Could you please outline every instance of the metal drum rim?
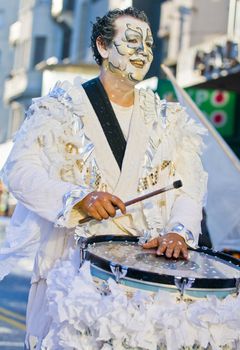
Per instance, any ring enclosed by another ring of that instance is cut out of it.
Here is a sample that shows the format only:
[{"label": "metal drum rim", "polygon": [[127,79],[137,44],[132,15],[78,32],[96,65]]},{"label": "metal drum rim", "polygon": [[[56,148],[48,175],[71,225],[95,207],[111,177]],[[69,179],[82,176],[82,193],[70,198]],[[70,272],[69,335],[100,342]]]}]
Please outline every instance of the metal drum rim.
[{"label": "metal drum rim", "polygon": [[[128,267],[127,278],[133,279],[137,281],[141,281],[161,284],[166,285],[175,285],[174,280],[177,276],[162,274],[142,270],[138,270],[132,267]],[[237,278],[202,278],[196,277],[191,288],[204,289],[222,290],[236,287]],[[86,243],[87,245],[95,243],[108,242],[113,241],[118,242],[122,242],[126,241],[136,243],[138,242],[139,236],[128,236],[106,235],[101,235],[97,236],[93,236],[87,239]],[[95,265],[112,274],[110,267],[110,261],[106,259],[89,252],[90,251],[86,250],[86,259]],[[240,260],[239,260],[228,255],[220,252],[215,252],[210,249],[200,248],[194,249],[190,248],[190,250],[201,252],[205,253],[211,256],[215,256],[223,260],[227,261],[231,260],[231,263],[240,268]],[[182,278],[189,278],[184,276],[178,276]]]}]

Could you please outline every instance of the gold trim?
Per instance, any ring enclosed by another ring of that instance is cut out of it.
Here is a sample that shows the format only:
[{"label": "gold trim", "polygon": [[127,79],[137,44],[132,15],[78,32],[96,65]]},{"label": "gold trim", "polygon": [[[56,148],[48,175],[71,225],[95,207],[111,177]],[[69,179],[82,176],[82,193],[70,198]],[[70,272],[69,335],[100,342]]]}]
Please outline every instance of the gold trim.
[{"label": "gold trim", "polygon": [[170,167],[169,171],[169,175],[172,176],[174,176],[175,175],[176,167],[174,162],[170,160],[164,160],[159,166],[152,168],[151,172],[146,176],[139,179],[139,181],[137,191],[140,192],[141,192],[148,189],[153,186],[154,186],[158,183],[159,177],[159,173],[164,170],[168,167]]},{"label": "gold trim", "polygon": [[70,153],[78,154],[78,150],[77,146],[69,142],[69,144],[68,142],[65,146],[65,150],[66,152],[72,154]]}]

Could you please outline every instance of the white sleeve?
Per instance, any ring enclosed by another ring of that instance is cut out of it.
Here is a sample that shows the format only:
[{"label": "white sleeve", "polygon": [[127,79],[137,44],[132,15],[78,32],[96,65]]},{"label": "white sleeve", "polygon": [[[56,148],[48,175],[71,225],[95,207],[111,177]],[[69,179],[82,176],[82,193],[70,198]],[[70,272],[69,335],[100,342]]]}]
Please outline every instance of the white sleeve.
[{"label": "white sleeve", "polygon": [[[60,214],[62,218],[60,226],[68,226],[67,222],[70,215],[71,208],[94,189],[87,187],[86,188],[79,177],[73,181],[71,177],[63,178],[62,180],[61,171],[66,166],[77,164],[74,156],[70,159],[68,154],[64,153],[66,143],[72,140],[79,140],[81,135],[76,133],[76,127],[73,127],[74,118],[79,125],[79,116],[74,116],[72,110],[56,99],[48,96],[36,100],[30,108],[30,114],[25,120],[20,130],[17,135],[14,147],[2,171],[2,176],[3,180],[16,199],[22,203],[27,208],[41,217],[55,223]],[[78,213],[76,223],[85,216],[83,213]],[[79,134],[83,130],[82,125],[79,129]]]},{"label": "white sleeve", "polygon": [[[40,216],[50,221],[55,222],[59,213],[63,207],[63,198],[66,193],[78,188],[78,186],[59,180],[51,179],[41,163],[41,160],[36,145],[22,154],[22,156],[11,162],[11,156],[5,168],[5,175],[7,178],[7,185],[9,190],[14,196],[18,200],[27,208],[36,213]],[[14,147],[18,147],[17,143]],[[14,148],[12,153],[14,156]]]},{"label": "white sleeve", "polygon": [[179,159],[176,163],[177,177],[181,179],[183,184],[182,188],[178,190],[178,194],[173,204],[169,221],[168,222],[167,227],[168,231],[178,223],[180,223],[194,235],[194,242],[193,246],[197,246],[199,235],[201,232],[201,226],[203,202],[206,193],[207,175],[203,169],[200,157],[192,151],[186,152],[181,151]]},{"label": "white sleeve", "polygon": [[177,223],[181,223],[188,230],[193,234],[194,240],[193,244],[188,244],[193,247],[198,245],[199,234],[201,233],[202,208],[201,204],[187,195],[183,194],[176,199],[172,208],[171,212],[171,216],[167,226],[168,231],[171,231],[171,228],[175,226]]},{"label": "white sleeve", "polygon": [[179,117],[181,120],[181,127],[179,127],[179,133],[178,138],[179,142],[176,148],[175,161],[176,172],[175,177],[181,180],[184,186],[177,191],[178,193],[172,207],[170,218],[167,225],[168,230],[179,222],[194,235],[194,245],[197,245],[199,236],[201,232],[202,209],[207,189],[207,182],[208,174],[204,171],[201,159],[201,151],[203,146],[203,142],[201,136],[205,131],[187,115],[182,108],[179,113]]}]

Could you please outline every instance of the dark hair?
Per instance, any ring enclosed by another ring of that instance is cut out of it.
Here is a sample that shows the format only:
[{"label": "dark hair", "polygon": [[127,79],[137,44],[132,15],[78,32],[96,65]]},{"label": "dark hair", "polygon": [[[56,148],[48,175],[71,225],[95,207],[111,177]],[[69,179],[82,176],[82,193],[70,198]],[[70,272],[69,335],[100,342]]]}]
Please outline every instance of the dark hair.
[{"label": "dark hair", "polygon": [[97,17],[95,22],[92,26],[91,43],[91,47],[93,52],[93,56],[97,64],[101,66],[103,59],[99,53],[96,43],[96,39],[99,37],[102,39],[106,47],[110,47],[112,43],[115,34],[115,30],[114,25],[115,20],[122,16],[126,16],[127,15],[132,17],[143,21],[149,24],[149,21],[144,11],[142,11],[132,7],[129,7],[123,10],[119,9],[115,9],[109,12],[102,17]]}]

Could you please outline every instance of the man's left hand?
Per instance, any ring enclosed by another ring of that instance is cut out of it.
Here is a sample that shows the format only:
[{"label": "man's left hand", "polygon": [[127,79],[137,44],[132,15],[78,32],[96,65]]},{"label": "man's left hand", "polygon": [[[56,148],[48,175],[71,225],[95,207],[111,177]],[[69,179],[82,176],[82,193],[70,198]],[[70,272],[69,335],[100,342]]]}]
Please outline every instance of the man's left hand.
[{"label": "man's left hand", "polygon": [[143,243],[143,248],[147,249],[154,248],[158,248],[156,254],[159,255],[166,255],[166,257],[171,258],[171,257],[175,258],[179,258],[182,255],[186,260],[188,257],[188,252],[187,245],[183,237],[182,237],[176,233],[169,232],[168,234],[155,238],[144,244]]}]

